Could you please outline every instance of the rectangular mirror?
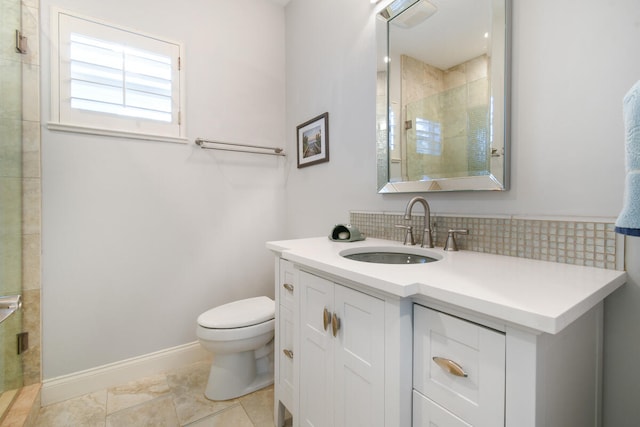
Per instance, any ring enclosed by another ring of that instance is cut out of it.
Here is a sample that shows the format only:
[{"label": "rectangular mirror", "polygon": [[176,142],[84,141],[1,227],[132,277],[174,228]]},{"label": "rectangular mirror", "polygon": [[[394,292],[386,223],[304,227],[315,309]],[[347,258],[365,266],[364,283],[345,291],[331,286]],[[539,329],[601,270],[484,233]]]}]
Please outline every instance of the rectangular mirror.
[{"label": "rectangular mirror", "polygon": [[378,186],[380,193],[476,190],[507,190],[509,186],[510,38],[511,1],[505,0],[394,0],[378,14],[376,23],[378,48],[376,113]]}]

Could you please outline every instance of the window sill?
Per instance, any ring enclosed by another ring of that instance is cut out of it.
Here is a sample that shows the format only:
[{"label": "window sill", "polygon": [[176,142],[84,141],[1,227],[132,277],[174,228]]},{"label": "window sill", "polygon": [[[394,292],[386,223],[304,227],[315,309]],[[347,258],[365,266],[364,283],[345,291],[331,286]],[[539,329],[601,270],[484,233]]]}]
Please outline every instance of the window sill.
[{"label": "window sill", "polygon": [[48,122],[47,127],[48,129],[54,131],[78,133],[85,134],[133,139],[162,142],[179,143],[187,143],[188,139],[185,137],[175,137],[164,135],[158,135],[132,132],[79,126],[75,125],[52,122]]}]

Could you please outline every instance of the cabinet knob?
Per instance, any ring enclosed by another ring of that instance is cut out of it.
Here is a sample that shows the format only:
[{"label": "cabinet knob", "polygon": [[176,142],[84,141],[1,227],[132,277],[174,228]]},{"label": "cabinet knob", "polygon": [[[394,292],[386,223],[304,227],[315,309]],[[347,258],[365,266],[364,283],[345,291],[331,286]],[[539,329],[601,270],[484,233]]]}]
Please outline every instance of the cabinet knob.
[{"label": "cabinet knob", "polygon": [[460,365],[453,361],[445,358],[436,356],[432,358],[434,362],[444,370],[453,375],[461,377],[468,377],[468,375]]},{"label": "cabinet knob", "polygon": [[294,289],[294,287],[293,285],[288,283],[284,283],[283,286],[286,290],[293,293]]},{"label": "cabinet knob", "polygon": [[324,309],[323,316],[323,325],[325,332],[327,329],[330,322],[331,324],[331,313],[327,310],[326,306]]},{"label": "cabinet knob", "polygon": [[332,332],[334,337],[336,337],[338,332],[340,328],[340,320],[335,313],[333,313],[331,321],[332,325]]},{"label": "cabinet knob", "polygon": [[293,351],[288,349],[283,349],[283,352],[288,358],[293,359]]}]

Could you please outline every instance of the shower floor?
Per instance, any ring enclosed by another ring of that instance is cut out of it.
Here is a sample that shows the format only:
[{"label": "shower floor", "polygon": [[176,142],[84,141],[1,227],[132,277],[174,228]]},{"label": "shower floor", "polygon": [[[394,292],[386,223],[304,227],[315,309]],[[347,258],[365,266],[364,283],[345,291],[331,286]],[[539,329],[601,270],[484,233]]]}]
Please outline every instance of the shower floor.
[{"label": "shower floor", "polygon": [[4,392],[0,396],[0,427],[30,427],[34,425],[34,421],[37,416],[37,409],[40,405],[40,384],[33,384],[35,385],[26,386],[18,390],[12,390]]}]

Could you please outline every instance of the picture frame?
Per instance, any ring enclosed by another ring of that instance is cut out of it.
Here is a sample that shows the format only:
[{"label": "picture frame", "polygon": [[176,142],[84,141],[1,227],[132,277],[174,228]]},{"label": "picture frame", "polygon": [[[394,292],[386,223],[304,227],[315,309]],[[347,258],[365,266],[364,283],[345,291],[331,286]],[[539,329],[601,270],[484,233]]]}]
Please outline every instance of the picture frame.
[{"label": "picture frame", "polygon": [[329,112],[324,113],[305,122],[297,126],[297,167],[301,168],[329,161]]}]

